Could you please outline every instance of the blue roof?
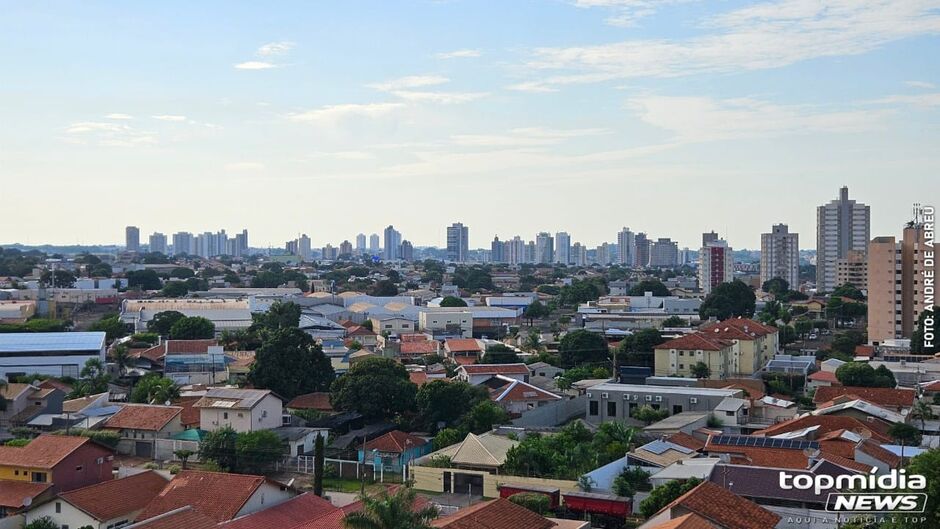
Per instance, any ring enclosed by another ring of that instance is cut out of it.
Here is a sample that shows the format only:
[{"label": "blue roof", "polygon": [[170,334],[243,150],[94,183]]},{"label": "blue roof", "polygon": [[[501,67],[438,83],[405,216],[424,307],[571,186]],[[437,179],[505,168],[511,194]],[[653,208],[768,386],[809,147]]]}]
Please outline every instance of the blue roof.
[{"label": "blue roof", "polygon": [[80,351],[84,350],[98,352],[104,347],[106,334],[102,332],[53,332],[51,333],[0,333],[0,352],[34,352],[57,351]]}]

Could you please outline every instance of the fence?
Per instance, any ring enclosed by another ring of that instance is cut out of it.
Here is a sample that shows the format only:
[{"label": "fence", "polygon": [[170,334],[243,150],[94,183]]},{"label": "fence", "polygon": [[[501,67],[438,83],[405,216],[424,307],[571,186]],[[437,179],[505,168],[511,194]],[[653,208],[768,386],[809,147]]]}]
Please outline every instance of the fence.
[{"label": "fence", "polygon": [[187,460],[187,462],[198,462],[199,442],[193,441],[166,439],[156,439],[154,446],[154,460],[159,461],[181,461],[174,453],[179,450],[188,450],[193,453]]},{"label": "fence", "polygon": [[587,397],[583,395],[570,399],[565,399],[551,403],[547,405],[524,412],[520,417],[512,421],[512,426],[527,427],[550,427],[563,424],[576,417],[585,414]]},{"label": "fence", "polygon": [[[331,458],[324,458],[324,476],[333,476],[344,479],[360,479],[364,476],[371,479],[372,475],[372,468],[357,461]],[[315,459],[313,456],[291,456],[286,457],[277,464],[276,471],[293,472],[314,475]]]}]

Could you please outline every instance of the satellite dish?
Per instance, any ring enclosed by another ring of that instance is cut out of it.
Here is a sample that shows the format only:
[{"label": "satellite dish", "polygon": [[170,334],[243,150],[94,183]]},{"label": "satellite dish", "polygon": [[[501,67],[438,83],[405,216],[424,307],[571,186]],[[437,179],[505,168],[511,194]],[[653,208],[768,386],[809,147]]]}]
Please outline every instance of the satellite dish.
[{"label": "satellite dish", "polygon": [[25,507],[30,507],[32,503],[32,498],[30,497],[25,497],[22,501],[22,505]]},{"label": "satellite dish", "polygon": [[860,427],[853,430],[853,432],[857,434],[864,440],[870,439],[872,436],[872,431],[864,427]]},{"label": "satellite dish", "polygon": [[807,448],[803,450],[804,455],[805,455],[810,459],[814,459],[818,457],[820,453],[820,449],[809,448]]}]

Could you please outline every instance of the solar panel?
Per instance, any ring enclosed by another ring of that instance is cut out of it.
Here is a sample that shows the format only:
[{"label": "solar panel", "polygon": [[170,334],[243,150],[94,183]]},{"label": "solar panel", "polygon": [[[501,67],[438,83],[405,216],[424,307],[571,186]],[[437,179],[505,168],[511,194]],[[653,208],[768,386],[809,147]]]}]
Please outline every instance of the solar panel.
[{"label": "solar panel", "polygon": [[785,439],[769,437],[762,437],[735,435],[722,435],[712,438],[711,444],[716,445],[767,448],[794,449],[802,450],[808,448],[819,449],[819,443],[814,441],[808,441],[792,439]]}]

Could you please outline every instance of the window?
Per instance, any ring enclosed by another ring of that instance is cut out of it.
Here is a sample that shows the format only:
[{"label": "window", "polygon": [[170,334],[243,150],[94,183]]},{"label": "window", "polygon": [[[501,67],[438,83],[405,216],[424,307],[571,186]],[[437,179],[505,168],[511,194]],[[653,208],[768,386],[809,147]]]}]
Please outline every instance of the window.
[{"label": "window", "polygon": [[227,420],[229,418],[228,416],[228,412],[223,412],[223,419]]},{"label": "window", "polygon": [[598,401],[590,401],[589,404],[589,415],[593,416],[597,416],[599,413],[599,405]]},{"label": "window", "polygon": [[55,512],[58,514],[62,513],[61,512],[61,502],[56,502],[55,505]]},{"label": "window", "polygon": [[79,465],[77,466],[76,467],[76,471],[80,471],[79,472],[83,470],[83,465]]},{"label": "window", "polygon": [[677,414],[682,413],[683,409],[684,408],[680,405],[673,405],[672,409],[672,413],[673,415]]},{"label": "window", "polygon": [[31,481],[37,483],[43,483],[47,482],[47,477],[46,473],[42,472],[33,472],[31,476]]},{"label": "window", "polygon": [[608,401],[607,404],[607,416],[610,417],[616,417],[617,411],[616,401]]}]

